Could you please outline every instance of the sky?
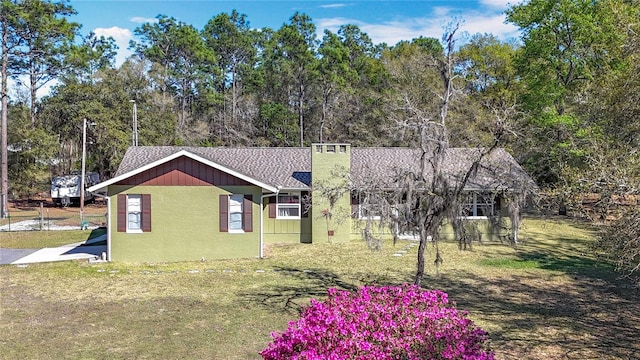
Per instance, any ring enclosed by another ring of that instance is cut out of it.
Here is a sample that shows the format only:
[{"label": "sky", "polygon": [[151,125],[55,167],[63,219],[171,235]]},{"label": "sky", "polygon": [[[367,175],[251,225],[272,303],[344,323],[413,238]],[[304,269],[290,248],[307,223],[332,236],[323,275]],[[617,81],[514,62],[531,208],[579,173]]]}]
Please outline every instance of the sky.
[{"label": "sky", "polygon": [[459,34],[464,38],[465,34],[491,33],[503,40],[519,37],[517,28],[510,24],[505,24],[504,12],[508,6],[509,0],[471,0],[447,1],[425,0],[421,1],[395,0],[388,1],[376,0],[289,1],[267,0],[214,1],[210,0],[165,0],[161,1],[145,0],[72,0],[68,3],[79,13],[68,19],[82,25],[81,34],[85,35],[92,31],[98,35],[110,36],[114,38],[119,47],[116,65],[120,65],[131,53],[127,48],[130,40],[135,40],[134,30],[148,22],[155,22],[158,15],[165,15],[194,26],[199,30],[203,29],[207,22],[220,13],[230,13],[234,9],[246,16],[252,29],[268,27],[276,30],[289,21],[290,17],[297,12],[309,15],[317,28],[317,34],[320,39],[325,29],[336,32],[342,24],[355,24],[377,44],[382,42],[393,45],[402,40],[410,40],[422,36],[440,39],[447,25],[453,21],[460,21],[462,25]]}]

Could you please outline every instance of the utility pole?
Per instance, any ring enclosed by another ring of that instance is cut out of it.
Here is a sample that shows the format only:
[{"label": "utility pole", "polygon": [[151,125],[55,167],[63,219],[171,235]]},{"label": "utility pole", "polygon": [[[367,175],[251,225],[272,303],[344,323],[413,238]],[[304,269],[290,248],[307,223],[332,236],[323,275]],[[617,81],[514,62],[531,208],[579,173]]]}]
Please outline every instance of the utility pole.
[{"label": "utility pole", "polygon": [[84,212],[85,190],[85,173],[86,151],[86,136],[87,122],[86,118],[83,118],[82,156],[81,167],[80,191],[80,215],[81,225],[84,220]]},{"label": "utility pole", "polygon": [[2,51],[1,90],[1,109],[0,142],[0,218],[8,218],[8,212],[8,143],[7,136],[8,114],[8,98],[7,91],[8,69],[8,34],[10,30],[7,29],[7,25],[3,20],[2,29]]},{"label": "utility pole", "polygon": [[133,126],[132,139],[132,146],[138,146],[138,136],[137,115],[137,104],[135,100],[130,100],[131,103],[133,103],[133,121],[132,128]]}]

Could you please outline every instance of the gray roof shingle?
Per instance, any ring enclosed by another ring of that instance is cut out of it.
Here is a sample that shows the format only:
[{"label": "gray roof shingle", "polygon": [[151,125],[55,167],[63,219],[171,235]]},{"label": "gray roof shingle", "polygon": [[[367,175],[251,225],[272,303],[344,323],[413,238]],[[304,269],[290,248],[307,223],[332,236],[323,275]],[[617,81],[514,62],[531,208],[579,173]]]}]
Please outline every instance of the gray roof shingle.
[{"label": "gray roof shingle", "polygon": [[[311,149],[298,147],[278,148],[244,148],[210,147],[139,146],[131,147],[127,150],[115,176],[120,176],[183,150],[223,166],[254,179],[274,187],[280,186],[285,189],[305,189],[311,186]],[[385,179],[390,179],[400,171],[419,171],[420,150],[408,148],[365,148],[351,147],[351,178],[355,187],[362,187],[376,179],[383,183]],[[535,186],[531,179],[510,154],[500,148],[495,150],[483,160],[476,174],[470,178],[466,188],[476,189],[519,188],[524,185]],[[475,148],[451,148],[447,150],[444,165],[444,171],[449,177],[456,178],[466,171],[483,150]]]}]

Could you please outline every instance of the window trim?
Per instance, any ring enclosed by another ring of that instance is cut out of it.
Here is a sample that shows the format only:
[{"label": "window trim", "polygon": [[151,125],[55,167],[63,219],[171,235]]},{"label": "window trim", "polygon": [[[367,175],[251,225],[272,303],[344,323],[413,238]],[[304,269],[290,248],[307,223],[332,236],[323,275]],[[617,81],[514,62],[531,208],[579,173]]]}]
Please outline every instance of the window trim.
[{"label": "window trim", "polygon": [[[280,192],[276,197],[276,219],[283,220],[296,220],[301,219],[302,215],[302,195],[300,191],[288,191],[284,192]],[[280,215],[280,208],[297,208],[298,212],[298,216],[286,216]],[[298,201],[297,203],[287,202],[280,202],[280,198],[282,195],[293,196],[297,196]]]},{"label": "window trim", "polygon": [[[496,196],[498,195],[486,192],[471,191],[468,192],[463,204],[462,211],[460,218],[472,220],[486,220],[491,216],[495,216],[496,212],[500,210],[496,206]],[[478,210],[480,206],[484,207],[488,207],[490,215],[478,215]],[[488,202],[480,197],[491,197],[492,201]],[[471,215],[466,215],[464,214],[467,210],[468,207],[470,207]]]},{"label": "window trim", "polygon": [[[126,233],[143,233],[142,216],[142,194],[126,194]],[[138,203],[139,209],[137,213],[138,215],[138,228],[131,228],[129,219],[130,215],[136,213],[130,210],[130,200],[134,199],[138,199]]]},{"label": "window trim", "polygon": [[[244,203],[245,195],[241,194],[234,193],[228,195],[227,228],[228,233],[245,233],[244,226],[244,217],[245,211],[244,207],[245,205]],[[240,229],[232,229],[231,222],[231,214],[237,214],[238,212],[231,212],[232,200],[233,196],[240,200],[239,201],[240,211],[239,210],[240,218]]]},{"label": "window trim", "polygon": [[[356,216],[358,220],[381,220],[382,216],[381,215],[367,216],[363,214],[364,211],[363,206],[362,197],[368,195],[364,195],[362,192],[358,192],[355,196],[352,196],[352,204],[356,206],[356,207],[355,211],[357,216]],[[368,204],[371,205],[373,204]]]}]

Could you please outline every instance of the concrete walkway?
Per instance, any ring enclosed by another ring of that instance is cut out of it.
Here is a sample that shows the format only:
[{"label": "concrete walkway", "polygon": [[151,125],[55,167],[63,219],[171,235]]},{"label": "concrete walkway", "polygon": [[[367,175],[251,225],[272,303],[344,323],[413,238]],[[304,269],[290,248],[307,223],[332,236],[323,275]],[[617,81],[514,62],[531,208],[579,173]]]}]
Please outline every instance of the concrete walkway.
[{"label": "concrete walkway", "polygon": [[106,234],[83,242],[75,243],[53,248],[33,249],[0,249],[0,264],[24,264],[61,261],[91,259],[101,259],[104,252],[106,252],[106,245],[91,245],[95,243],[106,240]]}]

